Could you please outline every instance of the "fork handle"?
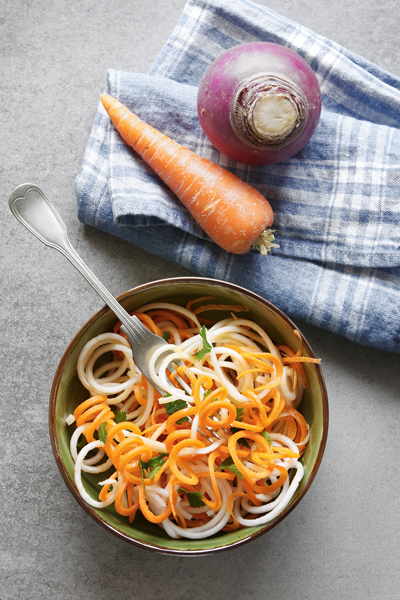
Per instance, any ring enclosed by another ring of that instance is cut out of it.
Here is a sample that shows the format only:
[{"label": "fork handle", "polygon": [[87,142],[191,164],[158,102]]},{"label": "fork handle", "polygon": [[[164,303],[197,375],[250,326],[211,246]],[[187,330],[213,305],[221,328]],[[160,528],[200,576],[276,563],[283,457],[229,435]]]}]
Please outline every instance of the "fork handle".
[{"label": "fork handle", "polygon": [[10,210],[17,219],[36,237],[44,244],[57,250],[70,261],[121,321],[128,330],[132,329],[131,317],[121,305],[104,286],[79,256],[69,241],[65,225],[52,203],[48,200],[40,188],[34,184],[26,183],[15,188],[9,199]]}]

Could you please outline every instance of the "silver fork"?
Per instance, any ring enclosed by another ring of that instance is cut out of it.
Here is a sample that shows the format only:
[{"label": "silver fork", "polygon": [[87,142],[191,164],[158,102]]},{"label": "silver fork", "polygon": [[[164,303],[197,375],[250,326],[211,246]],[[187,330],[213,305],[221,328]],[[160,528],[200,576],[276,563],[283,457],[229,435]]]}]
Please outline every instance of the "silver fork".
[{"label": "silver fork", "polygon": [[[160,346],[169,345],[167,341],[151,332],[144,327],[138,318],[129,314],[96,277],[73,248],[68,238],[65,225],[52,203],[48,200],[40,188],[34,184],[25,183],[15,188],[9,199],[9,205],[12,213],[24,226],[44,244],[57,250],[69,260],[100,296],[122,323],[122,328],[131,346],[135,362],[144,376],[158,391],[163,397],[165,393],[151,378],[148,367],[152,355]],[[162,353],[159,361],[164,360],[167,354],[175,352],[172,348]],[[181,385],[190,393],[190,389],[182,379],[177,376]],[[174,364],[170,363],[167,368],[172,373],[175,369]],[[175,362],[178,366],[184,363],[180,361]],[[160,364],[156,360],[155,369]]]}]

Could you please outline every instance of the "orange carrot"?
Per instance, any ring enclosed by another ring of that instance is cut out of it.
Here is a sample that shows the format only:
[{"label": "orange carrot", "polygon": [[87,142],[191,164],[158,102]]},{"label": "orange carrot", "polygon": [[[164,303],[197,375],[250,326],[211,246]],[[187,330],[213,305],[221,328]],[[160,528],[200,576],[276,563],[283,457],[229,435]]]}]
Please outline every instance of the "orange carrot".
[{"label": "orange carrot", "polygon": [[228,252],[239,254],[247,253],[252,247],[265,254],[276,244],[272,244],[274,237],[270,229],[273,221],[273,211],[265,197],[253,187],[225,169],[197,155],[143,122],[125,106],[107,94],[101,96],[102,103],[117,130],[126,143],[137,152],[176,195],[201,227],[215,243]]}]

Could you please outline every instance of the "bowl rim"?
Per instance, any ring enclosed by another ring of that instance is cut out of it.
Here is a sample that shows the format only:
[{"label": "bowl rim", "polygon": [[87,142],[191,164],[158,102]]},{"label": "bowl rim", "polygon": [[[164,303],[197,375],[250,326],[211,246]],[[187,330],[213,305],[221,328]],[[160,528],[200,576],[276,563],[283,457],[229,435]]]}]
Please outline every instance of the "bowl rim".
[{"label": "bowl rim", "polygon": [[[131,537],[107,522],[88,505],[79,494],[74,482],[66,471],[57,440],[56,415],[56,399],[65,366],[75,346],[95,321],[112,310],[106,305],[97,311],[81,326],[68,345],[64,352],[56,370],[51,388],[49,404],[49,429],[51,444],[56,463],[65,483],[76,500],[93,519],[108,531],[129,543],[141,548],[166,555],[194,556],[210,554],[233,549],[248,543],[269,531],[284,519],[297,505],[309,489],[319,469],[324,453],[327,441],[329,421],[329,407],[327,390],[322,370],[319,364],[314,364],[321,393],[322,401],[322,435],[316,460],[308,476],[306,484],[292,502],[274,519],[246,537],[226,545],[217,546],[207,549],[180,549],[166,548],[160,545]],[[316,358],[314,353],[302,332],[288,316],[272,303],[253,291],[236,284],[222,280],[211,278],[192,276],[185,277],[175,277],[156,280],[139,285],[117,296],[116,300],[120,302],[132,295],[153,287],[157,287],[171,283],[200,283],[221,286],[239,292],[263,304],[276,313],[293,329],[299,331],[303,345],[310,357]]]}]

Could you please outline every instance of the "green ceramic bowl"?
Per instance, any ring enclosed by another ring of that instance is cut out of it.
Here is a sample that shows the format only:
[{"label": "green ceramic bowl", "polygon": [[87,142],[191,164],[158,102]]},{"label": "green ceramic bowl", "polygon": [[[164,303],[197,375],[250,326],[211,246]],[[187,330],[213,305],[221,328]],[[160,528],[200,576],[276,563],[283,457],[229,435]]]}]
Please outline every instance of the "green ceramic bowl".
[{"label": "green ceramic bowl", "polygon": [[[73,477],[74,465],[69,449],[69,442],[75,426],[66,426],[66,417],[73,412],[76,406],[88,397],[88,393],[79,382],[76,371],[78,357],[84,345],[94,336],[111,330],[117,319],[111,311],[105,307],[92,316],[76,335],[67,348],[57,369],[52,388],[50,402],[50,433],[54,454],[61,473],[69,489],[79,503],[95,520],[112,533],[132,544],[148,549],[168,554],[187,555],[200,555],[234,548],[250,541],[269,531],[286,517],[302,499],[314,479],[322,458],[326,442],[328,426],[328,400],[322,372],[318,365],[310,363],[305,364],[308,382],[300,409],[310,426],[310,439],[303,457],[304,476],[290,504],[272,521],[264,526],[245,528],[229,533],[220,533],[210,538],[202,540],[171,539],[159,526],[148,523],[139,512],[133,523],[129,524],[126,518],[118,515],[112,507],[100,510],[87,506],[78,493]],[[140,286],[121,295],[118,299],[129,313],[147,303],[161,300],[185,305],[188,300],[208,295],[214,296],[217,303],[242,304],[249,309],[245,317],[255,321],[269,334],[275,344],[286,344],[297,349],[298,341],[294,333],[295,326],[285,314],[258,295],[236,285],[221,281],[196,277],[160,280]],[[104,479],[104,473],[97,477],[84,474],[86,489],[97,499],[99,478]],[[303,336],[304,354],[314,357],[312,350]],[[221,319],[227,316],[218,311],[215,319]]]}]

